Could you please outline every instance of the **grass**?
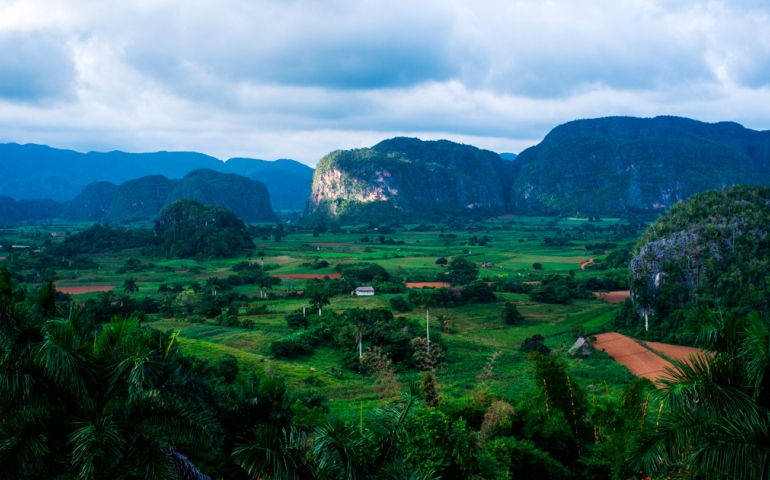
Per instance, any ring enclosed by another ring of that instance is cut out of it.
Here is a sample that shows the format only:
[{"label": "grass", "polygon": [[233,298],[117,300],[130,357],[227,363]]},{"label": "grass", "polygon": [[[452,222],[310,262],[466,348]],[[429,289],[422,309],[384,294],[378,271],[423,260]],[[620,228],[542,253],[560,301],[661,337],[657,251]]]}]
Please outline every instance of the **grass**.
[{"label": "grass", "polygon": [[[604,219],[600,225],[604,231],[583,233],[577,230],[587,220],[534,217],[507,217],[453,230],[445,226],[424,232],[399,230],[384,237],[404,242],[398,245],[380,244],[377,232],[358,233],[345,226],[337,233],[324,233],[315,238],[309,233],[291,232],[279,242],[256,238],[253,263],[269,265],[271,274],[303,273],[334,274],[333,267],[314,270],[311,264],[324,259],[332,265],[342,262],[376,262],[390,272],[411,277],[435,279],[445,268],[434,263],[440,257],[465,256],[474,263],[492,262],[492,268],[480,270],[480,278],[490,279],[511,277],[525,281],[536,281],[545,274],[574,272],[579,278],[602,273],[580,270],[580,264],[600,255],[586,250],[584,244],[612,241],[618,243],[634,242],[635,238],[618,238],[607,227],[623,225],[620,219]],[[587,359],[570,359],[565,353],[575,340],[578,326],[590,333],[600,332],[620,306],[587,299],[564,305],[548,305],[531,302],[526,295],[499,293],[497,302],[431,310],[431,332],[439,332],[438,314],[453,318],[456,331],[441,333],[447,348],[447,364],[438,371],[442,396],[459,399],[480,387],[478,377],[492,354],[501,352],[487,385],[491,391],[514,399],[537,387],[529,371],[530,363],[518,348],[525,339],[536,334],[544,335],[546,345],[569,362],[571,374],[589,389],[604,393],[604,381],[614,394],[633,378],[627,370],[599,351]],[[293,390],[317,389],[328,395],[332,410],[345,415],[378,402],[371,380],[341,367],[339,354],[329,347],[317,348],[312,354],[292,361],[272,360],[265,355],[268,342],[288,333],[283,316],[302,307],[306,300],[269,299],[267,314],[253,316],[255,330],[221,327],[208,323],[189,323],[180,318],[151,321],[150,326],[181,331],[179,339],[186,353],[214,361],[228,353],[240,361],[242,375],[252,370],[261,376],[271,371],[284,376]],[[111,284],[120,292],[126,276],[136,276],[140,289],[136,296],[160,297],[157,291],[159,284],[204,282],[209,278],[231,275],[230,266],[246,258],[204,261],[140,257],[138,249],[94,255],[98,270],[60,271],[58,281],[70,285]],[[29,225],[0,231],[0,242],[39,246],[55,231],[77,232],[90,225],[69,223],[40,226]],[[389,295],[362,297],[344,295],[333,298],[330,309],[387,307]],[[514,301],[525,318],[523,325],[512,327],[503,325],[499,317],[504,302]],[[153,263],[154,267],[138,273],[118,274],[117,270],[131,257],[139,258],[143,264]],[[306,280],[285,278],[275,292],[303,290]],[[574,245],[562,247],[544,247],[543,237],[566,237]],[[241,286],[237,291],[254,297],[259,293],[256,286]],[[490,238],[488,246],[470,245],[471,236]],[[416,372],[400,372],[402,383],[420,379]],[[416,310],[406,315],[423,319],[426,312]],[[95,293],[74,297],[79,301],[99,295]],[[532,263],[542,263],[543,270],[533,270]],[[200,269],[199,273],[188,272],[193,266]],[[366,235],[371,241],[362,243]],[[316,313],[308,307],[308,315]]]}]

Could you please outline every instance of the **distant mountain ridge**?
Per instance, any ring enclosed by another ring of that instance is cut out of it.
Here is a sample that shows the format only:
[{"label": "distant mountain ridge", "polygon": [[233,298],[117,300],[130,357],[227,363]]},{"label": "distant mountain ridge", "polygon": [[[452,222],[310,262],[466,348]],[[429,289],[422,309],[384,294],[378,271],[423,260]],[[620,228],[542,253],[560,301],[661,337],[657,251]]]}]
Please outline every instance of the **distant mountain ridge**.
[{"label": "distant mountain ridge", "polygon": [[506,161],[494,152],[445,140],[425,141],[414,138],[398,137],[383,141],[370,148],[331,152],[320,160],[314,173],[311,194],[305,214],[319,217],[364,221],[426,218],[470,214],[486,215],[503,213],[508,200],[512,181],[513,162]]},{"label": "distant mountain ridge", "polygon": [[245,222],[273,222],[278,220],[271,206],[270,196],[264,184],[240,175],[222,173],[207,169],[199,169],[185,175],[182,179],[169,179],[161,175],[151,175],[127,181],[119,186],[108,182],[95,182],[86,186],[81,193],[68,202],[57,202],[49,199],[23,200],[17,201],[7,196],[0,196],[0,222],[17,222],[29,220],[48,220],[57,218],[75,221],[120,224],[154,220],[164,208],[179,200],[190,199],[204,205],[225,207]]},{"label": "distant mountain ridge", "polygon": [[171,179],[180,178],[194,170],[205,168],[224,173],[234,173],[264,182],[270,192],[274,208],[278,210],[302,210],[309,195],[313,169],[294,160],[282,160],[270,161],[242,158],[234,158],[224,162],[216,158],[196,152],[175,152],[129,153],[118,151],[81,153],[70,150],[58,149],[43,145],[6,143],[0,145],[0,194],[17,200],[46,198],[61,202],[71,200],[89,184],[100,181],[121,184],[127,181],[149,175],[162,175]]},{"label": "distant mountain ridge", "polygon": [[703,191],[739,184],[770,184],[770,131],[753,131],[733,122],[707,123],[680,117],[663,116],[652,118],[614,117],[572,121],[554,128],[540,144],[522,151],[513,162],[517,171],[512,193],[512,210],[522,213],[598,214],[612,216],[634,211],[661,212],[677,202]]}]

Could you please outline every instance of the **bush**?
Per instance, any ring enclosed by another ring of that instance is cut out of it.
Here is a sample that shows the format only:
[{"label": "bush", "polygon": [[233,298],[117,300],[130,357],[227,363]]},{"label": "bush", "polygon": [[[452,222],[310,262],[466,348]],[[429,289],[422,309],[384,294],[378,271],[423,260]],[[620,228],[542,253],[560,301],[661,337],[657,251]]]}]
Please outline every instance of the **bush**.
[{"label": "bush", "polygon": [[313,352],[313,346],[310,340],[310,336],[305,333],[308,331],[302,331],[287,336],[281,337],[271,342],[268,346],[268,354],[276,358],[291,359],[302,355],[306,355]]},{"label": "bush", "polygon": [[435,263],[435,264],[440,265],[445,265],[449,262],[448,261],[446,258],[442,257],[438,259],[437,259]]},{"label": "bush", "polygon": [[288,328],[292,330],[305,329],[308,327],[309,323],[307,319],[301,310],[297,310],[292,312],[285,316],[286,323]]},{"label": "bush", "polygon": [[407,312],[412,310],[411,305],[407,302],[405,298],[401,296],[397,296],[389,299],[389,304],[392,309],[398,312]]},{"label": "bush", "polygon": [[477,303],[489,303],[495,301],[496,297],[493,292],[492,288],[485,281],[475,281],[463,287],[463,294],[468,302]]},{"label": "bush", "polygon": [[222,376],[226,383],[231,384],[235,381],[239,370],[238,360],[234,356],[229,354],[225,354],[220,361],[216,365],[217,370],[220,376]]},{"label": "bush", "polygon": [[520,351],[523,353],[535,352],[539,353],[543,355],[550,355],[550,349],[544,345],[544,337],[539,334],[534,335],[534,336],[526,338],[520,347]]},{"label": "bush", "polygon": [[509,302],[505,304],[501,314],[503,323],[507,325],[518,325],[522,323],[524,319],[522,315],[518,310],[516,304]]},{"label": "bush", "polygon": [[535,262],[534,264],[533,262],[532,268],[536,270],[541,270],[543,267],[541,263],[537,262]]}]

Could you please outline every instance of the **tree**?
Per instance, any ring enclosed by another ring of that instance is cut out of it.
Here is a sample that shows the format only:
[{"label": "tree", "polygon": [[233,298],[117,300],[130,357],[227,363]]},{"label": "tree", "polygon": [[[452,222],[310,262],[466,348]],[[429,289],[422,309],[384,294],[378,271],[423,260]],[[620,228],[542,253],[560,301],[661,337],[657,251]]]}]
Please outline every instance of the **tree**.
[{"label": "tree", "polygon": [[696,333],[696,341],[700,347],[711,351],[705,355],[692,356],[688,362],[673,361],[674,368],[667,371],[669,377],[660,381],[661,389],[650,398],[649,408],[660,406],[660,414],[654,423],[648,418],[638,442],[632,447],[631,468],[662,475],[683,471],[701,478],[768,478],[770,474],[770,401],[767,388],[770,378],[770,320],[756,313],[743,317],[724,318],[720,313],[707,310],[698,310],[688,326]]},{"label": "tree", "polygon": [[281,279],[267,274],[261,274],[256,278],[256,283],[260,288],[260,295],[262,295],[263,290],[271,290],[273,287],[281,284]]},{"label": "tree", "polygon": [[332,292],[320,282],[316,284],[308,284],[306,287],[305,295],[313,306],[318,309],[319,317],[322,313],[322,307],[326,305],[330,305],[330,299]]},{"label": "tree", "polygon": [[136,278],[134,277],[129,277],[124,281],[123,285],[123,289],[125,293],[131,294],[139,291],[139,288],[136,282]]},{"label": "tree", "polygon": [[441,257],[436,260],[435,264],[440,265],[446,265],[448,262],[446,258],[442,257]]},{"label": "tree", "polygon": [[448,279],[452,285],[465,285],[474,281],[478,275],[478,267],[472,262],[463,257],[455,257],[449,262],[447,271]]},{"label": "tree", "polygon": [[509,325],[518,325],[523,322],[524,319],[522,315],[518,310],[516,304],[511,302],[507,302],[504,307],[501,313],[502,320],[504,324]]},{"label": "tree", "polygon": [[187,379],[175,334],[139,328],[136,318],[116,317],[94,336],[78,310],[71,310],[69,317],[62,319],[44,319],[22,308],[12,320],[21,331],[0,329],[0,370],[6,373],[0,396],[0,478],[145,478],[150,479],[177,478],[180,473],[200,473],[182,452],[192,455],[206,454],[211,451],[218,428],[212,418],[193,402],[185,385]]},{"label": "tree", "polygon": [[540,270],[544,267],[543,266],[540,262],[536,262],[532,264],[532,268],[536,270]]}]

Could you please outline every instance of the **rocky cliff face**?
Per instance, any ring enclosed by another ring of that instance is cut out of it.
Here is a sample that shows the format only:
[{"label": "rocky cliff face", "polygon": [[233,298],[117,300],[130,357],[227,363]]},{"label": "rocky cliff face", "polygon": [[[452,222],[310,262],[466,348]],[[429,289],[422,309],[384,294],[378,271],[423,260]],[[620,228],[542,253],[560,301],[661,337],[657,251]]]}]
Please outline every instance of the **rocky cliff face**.
[{"label": "rocky cliff face", "polygon": [[371,148],[332,152],[321,159],[314,174],[310,198],[305,214],[376,220],[395,218],[427,219],[432,216],[481,212],[485,214],[502,212],[506,204],[512,173],[512,163],[504,161],[493,152],[447,141],[423,141],[411,138],[395,138],[380,143]]},{"label": "rocky cliff face", "polygon": [[763,292],[769,279],[764,272],[770,260],[770,188],[754,186],[735,186],[726,189],[701,193],[674,206],[645,231],[637,245],[637,252],[630,264],[632,291],[638,311],[642,313],[657,313],[662,302],[667,310],[684,307],[703,298],[708,298],[717,303],[724,302],[726,307],[735,307],[736,298],[741,298],[751,285]]},{"label": "rocky cliff face", "polygon": [[658,117],[649,119],[626,117],[609,117],[597,119],[573,121],[553,129],[540,144],[522,152],[514,162],[518,171],[512,194],[514,210],[522,213],[549,211],[570,214],[597,214],[611,216],[635,211],[662,212],[677,202],[700,192],[737,184],[770,184],[770,131],[758,132],[730,122],[710,124],[679,117]]}]

